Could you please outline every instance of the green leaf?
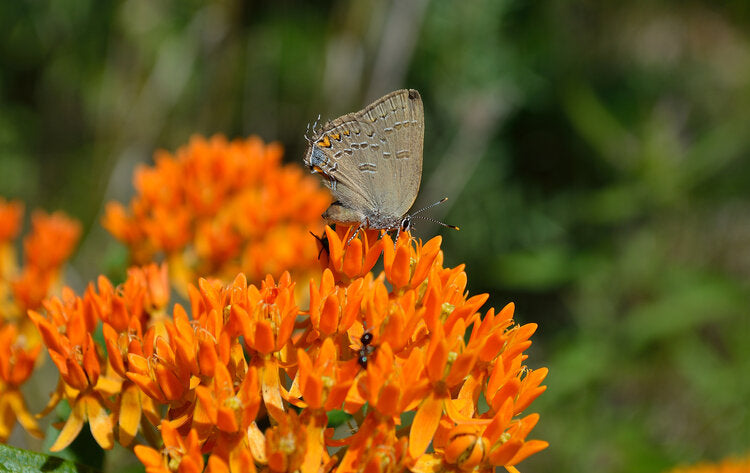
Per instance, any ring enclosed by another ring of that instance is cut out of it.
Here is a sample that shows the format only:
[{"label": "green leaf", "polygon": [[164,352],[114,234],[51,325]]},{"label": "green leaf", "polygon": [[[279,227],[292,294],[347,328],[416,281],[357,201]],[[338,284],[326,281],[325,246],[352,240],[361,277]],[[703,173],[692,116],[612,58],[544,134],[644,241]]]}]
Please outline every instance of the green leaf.
[{"label": "green leaf", "polygon": [[4,445],[0,445],[0,472],[27,473],[94,473],[98,471],[92,468],[54,456],[47,455]]}]

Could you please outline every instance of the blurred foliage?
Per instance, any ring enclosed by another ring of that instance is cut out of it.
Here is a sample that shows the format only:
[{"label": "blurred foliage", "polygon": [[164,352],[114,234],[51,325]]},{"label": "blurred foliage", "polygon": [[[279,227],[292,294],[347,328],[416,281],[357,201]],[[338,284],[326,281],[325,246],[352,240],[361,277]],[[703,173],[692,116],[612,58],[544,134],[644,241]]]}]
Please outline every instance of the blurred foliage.
[{"label": "blurred foliage", "polygon": [[[113,198],[124,202],[132,193],[130,181],[135,164],[149,161],[154,148],[176,149],[193,134],[257,135],[284,143],[289,161],[301,160],[306,123],[348,112],[393,89],[410,86],[421,91],[426,109],[425,171],[417,207],[448,196],[452,199],[430,215],[461,226],[461,232],[445,232],[447,263],[466,262],[472,292],[487,291],[495,308],[514,299],[521,321],[540,323],[530,362],[550,368],[549,389],[535,404],[543,417],[534,433],[552,446],[522,465],[522,471],[658,472],[682,461],[713,460],[748,449],[750,434],[750,343],[750,78],[750,8],[746,2],[635,2],[474,0],[468,3],[443,0],[252,2],[48,1],[0,3],[0,196],[22,198],[29,207],[60,208],[83,220],[89,231],[74,263],[72,278],[81,287],[105,268],[103,261],[121,261],[121,250],[97,223],[104,203]],[[427,236],[439,229],[421,226],[416,233]]]}]

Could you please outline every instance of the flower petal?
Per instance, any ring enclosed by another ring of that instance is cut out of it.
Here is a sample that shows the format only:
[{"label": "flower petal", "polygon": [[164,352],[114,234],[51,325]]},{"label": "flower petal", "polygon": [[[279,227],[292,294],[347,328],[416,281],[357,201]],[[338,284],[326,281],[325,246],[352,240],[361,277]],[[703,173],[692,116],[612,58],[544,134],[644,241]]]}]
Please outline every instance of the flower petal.
[{"label": "flower petal", "polygon": [[113,425],[111,416],[102,405],[99,399],[93,396],[85,396],[86,414],[91,432],[94,438],[101,447],[106,450],[112,449],[114,445]]},{"label": "flower petal", "polygon": [[121,445],[128,446],[132,441],[137,433],[141,418],[142,413],[140,400],[141,392],[137,385],[128,383],[122,393],[119,400],[118,435],[118,440]]},{"label": "flower petal", "polygon": [[409,453],[412,458],[417,458],[425,452],[437,429],[440,419],[442,415],[443,407],[442,399],[437,398],[431,394],[419,407],[413,420],[410,431],[409,442]]},{"label": "flower petal", "polygon": [[63,450],[73,442],[82,429],[85,419],[85,406],[81,399],[78,399],[73,405],[69,416],[59,435],[52,446],[50,447],[50,451],[55,452]]}]

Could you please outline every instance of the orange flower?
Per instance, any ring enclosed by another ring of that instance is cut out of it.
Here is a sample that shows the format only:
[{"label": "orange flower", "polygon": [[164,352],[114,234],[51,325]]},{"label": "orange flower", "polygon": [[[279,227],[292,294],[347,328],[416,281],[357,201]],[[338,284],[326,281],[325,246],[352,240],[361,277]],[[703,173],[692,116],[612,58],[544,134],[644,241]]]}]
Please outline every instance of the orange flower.
[{"label": "orange flower", "polygon": [[197,433],[192,429],[184,439],[169,422],[163,421],[160,426],[164,446],[160,451],[141,445],[135,446],[134,450],[136,455],[144,465],[147,473],[199,473],[203,471],[204,463]]},{"label": "orange flower", "polygon": [[324,261],[335,277],[336,281],[349,280],[366,275],[375,265],[383,250],[383,240],[379,238],[379,232],[375,230],[362,231],[363,238],[355,238],[349,242],[349,246],[345,247],[353,228],[342,225],[338,225],[335,231],[328,226],[325,227],[325,240],[318,239],[326,242],[325,251],[329,256]]},{"label": "orange flower", "polygon": [[[24,265],[19,272],[11,239],[18,234],[23,207],[17,202],[6,204],[0,198],[0,219],[9,219],[0,224],[0,278],[0,316],[6,319],[19,319],[22,324],[27,310],[39,308],[42,301],[59,281],[60,268],[71,254],[81,232],[80,224],[59,212],[48,214],[36,210],[32,216],[32,232],[24,238]],[[12,301],[2,301],[12,293]],[[3,236],[9,239],[4,241]]]},{"label": "orange flower", "polygon": [[[73,411],[53,447],[54,451],[65,448],[77,435],[87,419],[96,439],[103,448],[111,448],[114,428],[112,415],[118,426],[119,441],[127,446],[136,435],[142,412],[153,424],[158,424],[160,416],[154,403],[129,381],[123,382],[130,367],[129,355],[144,354],[142,328],[163,311],[167,302],[166,285],[166,269],[152,265],[142,269],[132,269],[126,282],[117,290],[105,277],[100,277],[97,286],[89,285],[83,298],[75,296],[70,289],[64,288],[62,298],[54,297],[44,301],[44,314],[29,310],[29,316],[38,329],[51,357],[61,374],[61,381],[45,412],[49,412],[61,398],[68,399]],[[100,319],[105,321],[103,328],[109,363],[102,357],[100,348],[95,344],[91,335],[98,325]]]},{"label": "orange flower", "polygon": [[271,472],[289,472],[300,471],[304,473],[318,473],[329,458],[323,445],[323,430],[325,423],[320,423],[321,418],[306,411],[299,417],[293,410],[283,413],[275,413],[273,418],[277,420],[277,425],[267,430],[265,434],[265,460]]},{"label": "orange flower", "polygon": [[0,442],[5,443],[12,432],[16,420],[32,435],[41,438],[43,435],[34,418],[28,410],[26,403],[19,389],[22,384],[31,376],[35,362],[42,346],[36,345],[28,349],[24,346],[23,337],[19,337],[15,325],[0,323]]},{"label": "orange flower", "polygon": [[282,148],[276,144],[266,145],[257,137],[229,142],[221,135],[206,139],[197,136],[173,155],[163,151],[156,153],[154,167],[140,167],[133,176],[137,194],[127,208],[117,203],[108,204],[103,222],[104,226],[130,249],[132,260],[141,264],[151,261],[158,254],[164,254],[170,262],[171,277],[182,290],[199,276],[228,279],[243,271],[251,281],[260,281],[268,272],[277,276],[287,270],[296,275],[308,273],[316,266],[314,240],[308,235],[308,227],[320,225],[320,217],[330,200],[313,177],[306,175],[298,165],[281,165]]},{"label": "orange flower", "polygon": [[[192,390],[198,383],[196,376],[198,372],[194,346],[191,342],[193,333],[183,309],[177,304],[175,323],[168,321],[150,328],[144,337],[148,342],[142,347],[143,355],[131,351],[128,355],[128,370],[126,377],[138,386],[147,395],[159,403],[170,405],[169,419],[192,415]],[[185,346],[186,350],[179,348]]]},{"label": "orange flower", "polygon": [[337,471],[347,472],[351,471],[384,472],[395,472],[410,471],[413,461],[409,459],[407,451],[407,439],[396,435],[394,424],[386,422],[379,421],[375,415],[368,415],[359,428],[358,432],[352,436],[351,443],[338,466]]},{"label": "orange flower", "polygon": [[[355,239],[346,247],[347,231],[326,229],[330,259],[319,286],[311,283],[309,318],[297,344],[307,344],[322,339],[324,347],[332,340],[337,342],[338,355],[313,344],[307,355],[298,350],[301,395],[311,405],[319,405],[319,389],[309,389],[310,384],[322,386],[337,360],[349,362],[365,349],[374,350],[374,357],[358,375],[346,398],[345,410],[356,417],[366,402],[371,410],[357,432],[347,439],[329,440],[329,445],[349,445],[341,465],[361,465],[368,448],[356,449],[364,428],[370,429],[362,438],[370,436],[375,430],[393,428],[405,411],[416,411],[406,443],[412,468],[425,472],[434,466],[491,469],[497,465],[513,471],[513,466],[528,456],[546,447],[546,442],[525,439],[539,416],[516,417],[545,389],[539,385],[546,375],[546,369],[531,371],[523,365],[523,351],[530,345],[529,338],[537,326],[513,327],[511,304],[496,317],[491,309],[482,320],[478,311],[488,296],[466,297],[466,275],[461,268],[443,268],[439,238],[416,244],[407,235],[394,245],[387,234],[374,244],[368,235]],[[372,268],[368,253],[384,253],[384,271],[377,279],[360,271]],[[350,342],[348,349],[340,340],[343,333],[349,334],[347,340],[357,340],[366,332],[371,334],[367,349]],[[492,405],[491,410],[479,415],[477,405],[482,390]],[[432,441],[438,453],[422,454]],[[311,352],[320,359],[305,361]],[[452,429],[463,429],[469,433],[455,434]],[[469,328],[471,334],[467,342],[464,337]]]},{"label": "orange flower", "polygon": [[144,413],[153,426],[159,424],[161,416],[155,402],[149,397],[134,383],[126,378],[129,370],[128,352],[143,354],[141,325],[137,318],[133,318],[129,327],[119,333],[107,323],[103,323],[103,332],[111,369],[123,380],[114,404],[113,411],[118,429],[118,441],[124,446],[130,445],[138,431],[142,416]]},{"label": "orange flower", "polygon": [[[213,434],[208,437],[204,446],[204,451],[210,448],[214,462],[220,462],[212,468],[212,472],[220,465],[224,465],[222,470],[245,472],[254,470],[254,464],[252,459],[250,439],[248,433],[254,425],[257,413],[261,403],[261,396],[256,370],[252,367],[247,371],[235,391],[235,383],[229,371],[223,364],[219,363],[216,368],[213,386],[197,386],[196,393],[209,424],[198,428],[205,430],[215,427]],[[200,424],[200,420],[197,416],[193,425]]]},{"label": "orange flower", "polygon": [[20,387],[30,377],[40,349],[39,335],[26,315],[27,309],[38,309],[58,282],[61,266],[70,255],[80,233],[80,225],[60,212],[50,215],[36,211],[32,217],[32,232],[24,238],[24,264],[19,267],[13,241],[20,232],[23,205],[18,201],[7,202],[0,196],[0,420],[0,441],[6,441],[11,432],[16,420],[32,435],[41,437],[41,432],[26,406]]},{"label": "orange flower", "polygon": [[244,300],[239,300],[235,298],[231,308],[233,316],[237,319],[247,348],[264,355],[281,350],[291,337],[298,310],[294,300],[294,285],[289,274],[284,272],[277,285],[272,277],[267,276],[260,289],[249,286]]},{"label": "orange flower", "polygon": [[231,434],[239,432],[245,433],[255,419],[260,405],[260,391],[256,369],[252,366],[244,377],[236,393],[234,383],[228,369],[220,362],[216,367],[212,389],[206,386],[200,386],[196,387],[196,393],[211,422],[218,430]]},{"label": "orange flower", "polygon": [[306,351],[298,349],[297,357],[299,366],[299,389],[304,399],[304,403],[297,402],[297,407],[307,407],[311,409],[321,409],[328,411],[340,408],[359,368],[355,363],[339,364],[337,360],[336,348],[331,338],[326,338],[317,354],[314,363]]},{"label": "orange flower", "polygon": [[[24,207],[22,203],[18,201],[7,201],[0,196],[0,282],[15,274],[17,267],[13,245],[13,241],[20,232]],[[0,307],[0,316],[2,316],[2,311]]]},{"label": "orange flower", "polygon": [[81,227],[78,222],[69,218],[59,211],[52,214],[37,211],[32,214],[32,233],[24,239],[24,247],[26,264],[42,270],[53,270],[59,268],[70,256],[81,233]]},{"label": "orange flower", "polygon": [[[249,283],[242,272],[226,287],[218,280],[199,279],[197,287],[188,286],[190,313],[177,303],[169,314],[165,271],[155,266],[130,269],[127,280],[116,288],[103,276],[79,298],[66,289],[62,297],[45,301],[46,316],[31,312],[64,382],[56,397],[69,399],[74,409],[54,447],[59,449],[72,439],[87,419],[100,437],[115,426],[104,427],[109,409],[119,425],[118,440],[125,445],[134,440],[142,414],[153,425],[161,424],[167,451],[136,448],[148,471],[178,471],[194,449],[209,454],[208,467],[212,472],[267,471],[349,471],[363,468],[369,471],[490,471],[499,465],[514,473],[516,464],[547,446],[546,442],[527,439],[540,416],[525,411],[544,390],[545,367],[533,371],[524,364],[536,324],[515,325],[512,303],[496,314],[491,308],[483,317],[479,311],[487,295],[468,296],[464,267],[444,268],[439,237],[421,244],[407,234],[394,245],[387,235],[378,240],[368,232],[345,246],[347,232],[326,229],[329,259],[318,282],[309,282],[310,309],[301,313],[296,303],[294,279],[286,272],[277,280],[268,275],[258,287]],[[349,429],[334,435],[327,427],[329,412],[340,409],[350,416]],[[93,350],[91,333],[102,319],[109,365]],[[382,252],[384,270],[375,276],[370,271]],[[400,426],[405,414],[414,414],[411,426]],[[153,200],[170,199],[169,188],[166,197],[151,189]],[[330,456],[328,448],[344,448],[339,455]],[[170,447],[182,452],[169,458]],[[480,399],[485,399],[487,407],[479,411]],[[261,430],[265,417],[272,425]],[[198,468],[189,460],[183,468]],[[203,212],[214,208],[207,200]],[[434,451],[424,453],[431,442]]]},{"label": "orange flower", "polygon": [[[26,266],[18,277],[14,278],[10,284],[12,289],[15,304],[18,308],[18,314],[23,314],[30,309],[38,309],[43,301],[49,294],[53,285],[56,275],[47,271],[41,270],[33,266]],[[22,317],[21,315],[15,317]]]},{"label": "orange flower", "polygon": [[23,203],[16,201],[6,201],[4,198],[0,197],[0,242],[7,242],[16,238],[20,231],[21,219],[23,215],[24,208]]},{"label": "orange flower", "polygon": [[96,389],[105,361],[101,357],[91,335],[92,327],[83,301],[66,288],[61,299],[56,297],[44,302],[46,317],[34,311],[29,311],[29,316],[38,329],[47,348],[50,357],[59,370],[63,384],[58,385],[57,395],[53,396],[47,409],[48,412],[64,395],[71,405],[71,414],[54,444],[50,447],[50,451],[59,451],[68,446],[79,433],[84,423],[88,421],[94,438],[102,448],[109,449],[113,447],[112,419],[106,409],[103,393]]}]

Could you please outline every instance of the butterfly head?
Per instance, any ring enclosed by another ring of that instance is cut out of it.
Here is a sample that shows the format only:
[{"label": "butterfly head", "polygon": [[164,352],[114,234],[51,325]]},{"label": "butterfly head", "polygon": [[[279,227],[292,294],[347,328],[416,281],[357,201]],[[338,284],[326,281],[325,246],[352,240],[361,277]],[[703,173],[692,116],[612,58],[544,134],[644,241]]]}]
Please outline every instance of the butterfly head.
[{"label": "butterfly head", "polygon": [[399,232],[410,232],[412,228],[412,219],[411,215],[406,215],[401,221],[399,230],[401,231]]}]

